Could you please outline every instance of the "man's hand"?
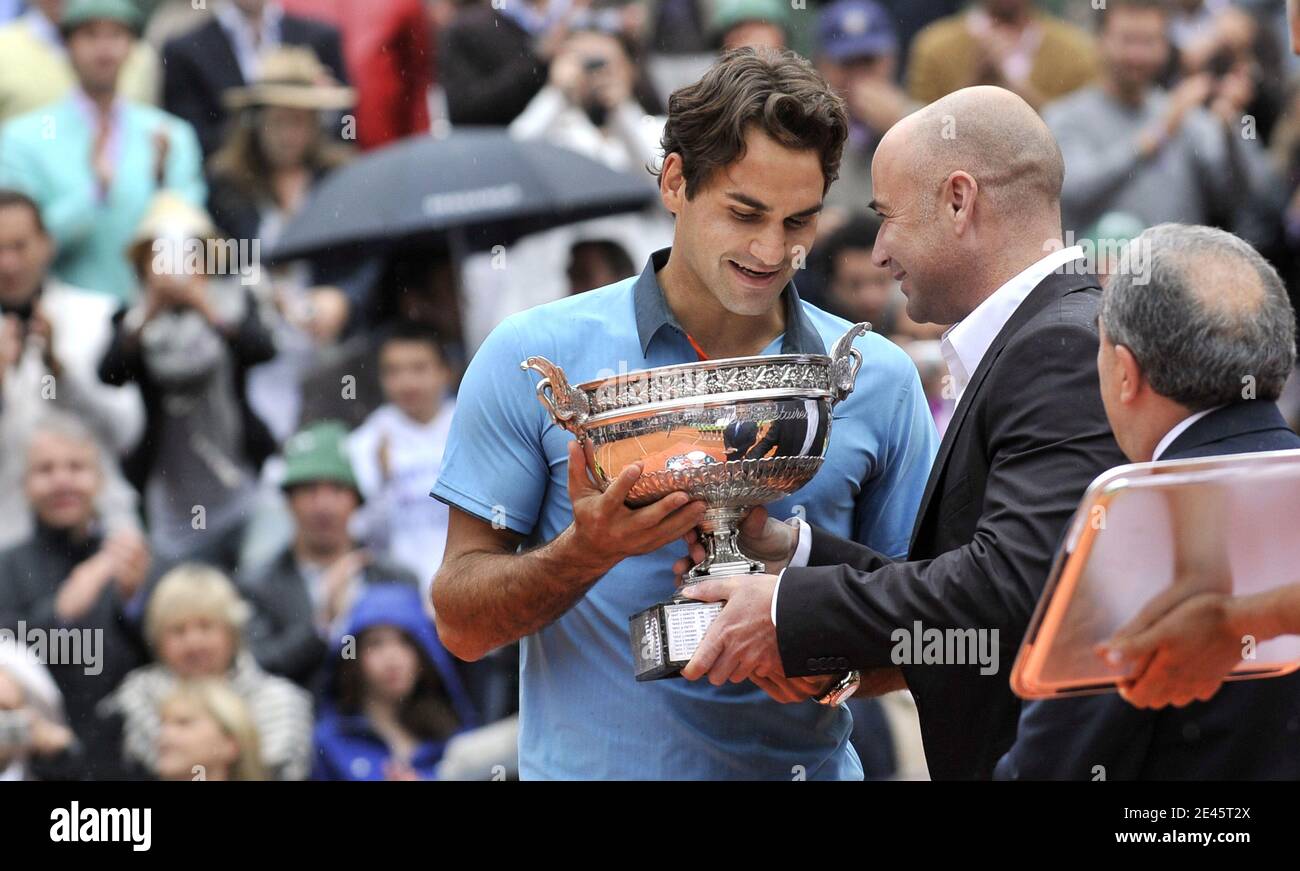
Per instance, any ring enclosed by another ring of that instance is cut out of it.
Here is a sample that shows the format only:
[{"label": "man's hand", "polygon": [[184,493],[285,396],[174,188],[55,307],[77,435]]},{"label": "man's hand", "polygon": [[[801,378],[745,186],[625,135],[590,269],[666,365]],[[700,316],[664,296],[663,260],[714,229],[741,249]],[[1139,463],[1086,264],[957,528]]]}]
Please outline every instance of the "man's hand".
[{"label": "man's hand", "polygon": [[27,324],[29,339],[37,343],[40,350],[43,362],[48,372],[57,378],[61,377],[63,372],[61,364],[54,352],[54,328],[42,304],[38,302]]},{"label": "man's hand", "polygon": [[105,541],[101,552],[105,554],[109,560],[113,578],[120,599],[124,602],[131,600],[145,582],[151,563],[151,554],[144,538],[139,532],[133,529],[125,529],[110,535]]},{"label": "man's hand", "polygon": [[105,587],[112,582],[114,570],[113,559],[102,549],[75,567],[59,588],[55,600],[55,612],[59,620],[70,625],[81,619],[95,604]]},{"label": "man's hand", "polygon": [[693,500],[684,492],[670,493],[652,504],[638,508],[629,508],[624,501],[641,474],[641,466],[634,464],[624,469],[603,493],[591,479],[582,447],[575,441],[569,444],[568,463],[569,493],[574,515],[573,529],[574,545],[584,560],[590,559],[607,570],[626,557],[652,552],[683,536],[700,522],[707,507],[703,501]]},{"label": "man's hand", "polygon": [[801,678],[787,678],[783,676],[761,677],[754,675],[749,679],[774,700],[780,703],[798,703],[813,699],[823,694],[837,678],[833,676],[820,676]]},{"label": "man's hand", "polygon": [[349,552],[335,560],[322,574],[322,585],[324,589],[324,608],[323,621],[328,627],[350,607],[355,587],[354,581],[371,561],[371,555],[366,549],[358,549]]},{"label": "man's hand", "polygon": [[1119,631],[1098,650],[1112,663],[1145,664],[1134,677],[1120,686],[1120,694],[1129,703],[1140,708],[1160,708],[1171,704],[1180,707],[1197,700],[1208,700],[1217,692],[1224,679],[1242,659],[1243,647],[1241,633],[1232,625],[1228,604],[1231,598],[1224,593],[1208,592],[1191,596],[1161,615],[1143,614]]},{"label": "man's hand", "polygon": [[6,372],[17,365],[22,356],[24,344],[23,325],[16,315],[2,315],[0,319],[0,384],[3,384]]},{"label": "man's hand", "polygon": [[777,643],[776,629],[771,620],[771,606],[777,580],[775,574],[735,575],[723,579],[701,581],[683,589],[683,595],[701,601],[726,601],[726,605],[710,626],[691,660],[682,671],[682,677],[695,681],[707,674],[711,683],[717,687],[728,681],[735,683],[754,677],[764,678],[785,677]]},{"label": "man's hand", "polygon": [[[777,574],[789,564],[798,543],[798,538],[794,527],[770,517],[763,506],[757,506],[749,511],[740,523],[738,544],[744,554],[764,563],[764,567],[769,574]],[[688,547],[689,556],[676,561],[673,568],[674,573],[679,579],[694,565],[703,561],[707,554],[697,531],[692,528],[683,537]]]}]

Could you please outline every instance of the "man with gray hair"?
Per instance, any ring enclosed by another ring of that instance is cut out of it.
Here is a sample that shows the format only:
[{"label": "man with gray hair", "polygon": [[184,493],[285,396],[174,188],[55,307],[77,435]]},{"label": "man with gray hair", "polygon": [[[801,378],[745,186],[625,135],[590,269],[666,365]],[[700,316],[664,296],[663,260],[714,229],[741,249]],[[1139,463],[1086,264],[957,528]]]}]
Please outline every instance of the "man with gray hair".
[{"label": "man with gray hair", "polygon": [[[1300,448],[1300,438],[1287,426],[1275,402],[1295,362],[1295,317],[1278,273],[1249,245],[1231,233],[1206,227],[1164,224],[1146,230],[1130,244],[1146,247],[1146,283],[1130,272],[1113,275],[1104,292],[1099,319],[1098,370],[1104,407],[1121,449],[1135,463]],[[1174,700],[1185,708],[1167,711],[1141,710],[1112,695],[1034,702],[1024,707],[1015,744],[997,765],[996,777],[1039,779],[1127,779],[1300,779],[1300,754],[1295,753],[1296,724],[1300,722],[1300,673],[1284,677],[1231,684],[1207,702],[1180,695]],[[1237,613],[1224,594],[1201,593],[1173,603],[1171,614],[1191,608],[1200,619],[1181,623],[1190,632],[1203,625],[1223,625],[1207,637],[1200,655],[1240,661],[1242,634],[1269,635],[1259,611]],[[1162,644],[1136,652],[1148,671],[1168,668],[1165,651],[1189,639],[1167,633]]]},{"label": "man with gray hair", "polygon": [[78,776],[88,779],[111,779],[119,775],[118,740],[114,724],[97,716],[94,708],[130,670],[143,663],[148,655],[139,631],[139,620],[150,583],[152,558],[140,533],[132,530],[104,531],[95,505],[103,480],[99,446],[88,428],[72,416],[53,411],[33,429],[26,452],[25,494],[34,519],[34,532],[24,541],[0,552],[0,632],[30,646],[45,644],[44,662],[62,693],[69,723],[84,751]]}]

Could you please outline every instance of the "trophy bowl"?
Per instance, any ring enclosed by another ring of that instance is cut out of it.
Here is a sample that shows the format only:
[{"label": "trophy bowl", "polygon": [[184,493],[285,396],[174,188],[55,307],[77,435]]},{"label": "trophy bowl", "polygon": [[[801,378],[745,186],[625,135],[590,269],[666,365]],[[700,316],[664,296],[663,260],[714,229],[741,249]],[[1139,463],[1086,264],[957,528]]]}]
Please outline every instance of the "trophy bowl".
[{"label": "trophy bowl", "polygon": [[[836,342],[830,355],[789,354],[720,359],[634,371],[571,386],[562,368],[543,357],[529,357],[520,367],[541,374],[536,395],[555,423],[573,433],[581,443],[592,479],[604,490],[629,464],[640,464],[642,471],[626,500],[632,508],[646,505],[679,490],[708,505],[698,531],[707,556],[684,576],[687,585],[705,578],[765,572],[761,562],[745,555],[738,546],[738,525],[749,508],[781,499],[803,487],[820,469],[829,439],[832,407],[851,393],[863,358],[851,343],[871,329],[868,323],[855,324]],[[670,600],[631,617],[638,680],[672,676],[685,664],[722,603],[702,603],[683,597],[680,592]]]}]

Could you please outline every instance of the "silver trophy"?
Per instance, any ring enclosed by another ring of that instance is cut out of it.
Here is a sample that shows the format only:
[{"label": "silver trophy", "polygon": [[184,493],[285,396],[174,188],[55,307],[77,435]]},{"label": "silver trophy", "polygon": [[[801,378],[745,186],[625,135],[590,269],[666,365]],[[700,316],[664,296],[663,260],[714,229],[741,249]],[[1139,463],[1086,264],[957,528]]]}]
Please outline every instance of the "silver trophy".
[{"label": "silver trophy", "polygon": [[[738,525],[749,508],[783,498],[804,486],[821,467],[829,437],[832,407],[851,393],[863,358],[851,343],[871,329],[870,324],[858,323],[836,341],[830,356],[795,354],[720,359],[637,371],[571,386],[561,368],[543,357],[529,357],[520,366],[540,373],[536,394],[556,424],[572,432],[582,445],[590,474],[603,490],[631,463],[641,463],[642,472],[626,499],[629,507],[645,506],[673,492],[683,491],[709,505],[698,529],[707,557],[685,574],[684,586],[704,579],[765,572],[763,563],[744,554],[738,546]],[[678,675],[724,604],[699,602],[682,596],[681,590],[668,601],[657,604],[629,618],[637,680],[650,680]]]}]

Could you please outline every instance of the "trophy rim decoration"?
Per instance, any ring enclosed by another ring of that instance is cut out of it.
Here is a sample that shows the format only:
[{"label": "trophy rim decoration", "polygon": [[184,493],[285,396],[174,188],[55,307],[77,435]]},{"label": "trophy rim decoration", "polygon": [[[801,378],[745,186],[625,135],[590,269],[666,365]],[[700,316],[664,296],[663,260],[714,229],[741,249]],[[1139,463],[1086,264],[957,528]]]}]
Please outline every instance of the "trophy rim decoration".
[{"label": "trophy rim decoration", "polygon": [[[542,356],[530,356],[520,363],[520,369],[536,371],[542,376],[535,386],[536,396],[554,423],[573,433],[583,446],[587,468],[603,491],[621,470],[604,470],[595,459],[592,445],[600,440],[598,430],[645,420],[650,430],[658,419],[680,412],[799,399],[827,401],[831,409],[851,393],[864,358],[852,342],[872,329],[868,322],[854,324],[834,345],[830,354],[791,353],[710,359],[621,372],[571,385],[561,367]],[[648,504],[677,489],[709,502],[710,511],[700,529],[707,532],[736,523],[741,508],[774,501],[800,489],[816,474],[824,460],[824,450],[814,455],[727,460],[685,469],[659,469],[642,473],[626,500],[633,508]],[[728,488],[757,490],[763,498],[751,498],[741,504],[726,495]],[[753,381],[734,381],[736,372],[753,372]],[[775,380],[770,383],[757,383],[764,376]]]}]

